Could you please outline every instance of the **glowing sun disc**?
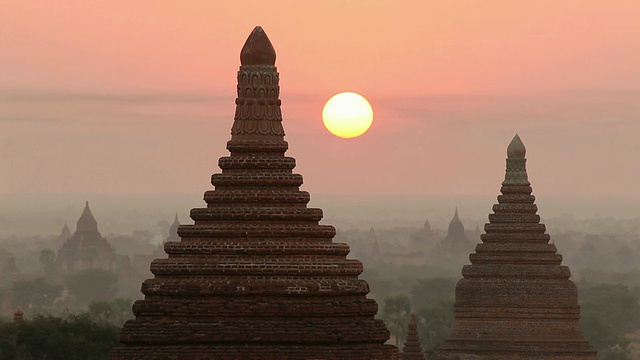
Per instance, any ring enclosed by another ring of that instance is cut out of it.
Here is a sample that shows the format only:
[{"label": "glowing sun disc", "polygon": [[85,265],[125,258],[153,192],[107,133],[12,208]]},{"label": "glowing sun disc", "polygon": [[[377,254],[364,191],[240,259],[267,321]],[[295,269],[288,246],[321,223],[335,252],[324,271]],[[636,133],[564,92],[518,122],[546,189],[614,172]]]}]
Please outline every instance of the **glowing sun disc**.
[{"label": "glowing sun disc", "polygon": [[353,138],[363,134],[371,127],[373,120],[373,109],[367,100],[361,95],[351,92],[346,92],[335,95],[327,101],[323,109],[322,114],[323,123],[329,132],[339,137],[346,138]]}]

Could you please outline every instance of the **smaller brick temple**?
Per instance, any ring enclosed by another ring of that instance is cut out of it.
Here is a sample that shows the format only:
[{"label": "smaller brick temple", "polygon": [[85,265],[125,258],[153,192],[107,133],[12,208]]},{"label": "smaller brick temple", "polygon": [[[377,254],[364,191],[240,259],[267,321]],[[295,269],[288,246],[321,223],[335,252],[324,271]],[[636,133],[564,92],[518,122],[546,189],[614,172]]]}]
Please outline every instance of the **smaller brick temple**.
[{"label": "smaller brick temple", "polygon": [[408,331],[403,350],[402,355],[402,360],[424,360],[424,353],[420,343],[417,327],[417,317],[415,313],[411,312],[410,316],[410,320],[408,326]]},{"label": "smaller brick temple", "polygon": [[498,200],[481,237],[482,242],[470,256],[471,265],[465,265],[462,270],[463,277],[456,286],[453,331],[438,350],[438,360],[482,359],[491,360],[545,359],[550,360],[596,360],[596,351],[584,338],[579,328],[580,308],[577,302],[577,288],[570,278],[570,268],[561,265],[562,258],[540,221],[526,170],[525,147],[517,134],[507,148],[506,173]]},{"label": "smaller brick temple", "polygon": [[222,173],[213,174],[211,180],[215,188],[204,193],[205,207],[192,209],[190,214],[195,223],[177,227],[180,241],[167,241],[164,245],[168,258],[154,260],[150,268],[155,277],[142,284],[143,300],[136,301],[132,309],[136,317],[124,325],[120,338],[124,346],[111,350],[110,359],[253,360],[309,359],[324,360],[394,360],[400,357],[397,347],[385,345],[390,336],[383,322],[375,318],[378,308],[374,300],[365,298],[369,291],[368,283],[358,277],[364,269],[361,262],[346,258],[350,251],[348,244],[332,242],[336,232],[335,227],[318,224],[323,216],[322,209],[308,208],[309,193],[299,189],[303,181],[302,175],[293,173],[295,159],[284,155],[289,145],[284,139],[279,94],[279,75],[275,66],[276,52],[262,28],[256,27],[241,50],[235,116],[227,148],[231,154],[218,160]]}]

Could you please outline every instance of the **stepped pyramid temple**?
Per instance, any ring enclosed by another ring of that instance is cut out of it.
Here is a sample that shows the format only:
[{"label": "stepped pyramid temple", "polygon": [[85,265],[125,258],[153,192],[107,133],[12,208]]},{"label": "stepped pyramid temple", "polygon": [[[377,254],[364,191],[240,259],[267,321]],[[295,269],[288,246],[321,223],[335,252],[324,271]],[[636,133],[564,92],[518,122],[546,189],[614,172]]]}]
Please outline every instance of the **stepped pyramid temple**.
[{"label": "stepped pyramid temple", "polygon": [[410,320],[408,326],[408,331],[406,339],[404,345],[402,356],[402,360],[425,360],[423,351],[421,347],[418,333],[417,328],[417,318],[415,313],[411,312],[410,316]]},{"label": "stepped pyramid temple", "polygon": [[577,302],[577,288],[571,280],[569,268],[561,265],[562,256],[557,251],[540,221],[526,170],[525,148],[517,134],[507,149],[506,175],[498,199],[481,238],[482,242],[476,246],[476,252],[470,255],[471,265],[464,266],[462,270],[463,279],[458,282],[456,289],[455,318],[452,332],[438,350],[438,360],[481,359],[542,359],[553,360],[596,359],[596,351],[582,336],[579,326],[580,311]]},{"label": "stepped pyramid temple", "polygon": [[62,246],[58,251],[57,260],[63,270],[68,273],[80,270],[94,268],[109,269],[113,269],[115,261],[115,251],[104,237],[99,233],[97,222],[92,214],[87,200],[84,210],[78,220],[75,233],[64,242]]},{"label": "stepped pyramid temple", "polygon": [[303,176],[292,173],[296,160],[284,155],[289,145],[284,140],[279,95],[279,76],[275,66],[276,53],[263,29],[256,26],[241,51],[235,116],[227,148],[231,155],[218,159],[222,172],[212,175],[213,190],[205,192],[206,207],[190,210],[194,225],[179,225],[180,242],[165,242],[168,258],[154,260],[150,266],[155,278],[146,280],[141,287],[146,299],[135,302],[133,309],[136,318],[124,324],[120,339],[124,346],[111,350],[111,359],[380,359],[399,359],[398,349],[384,344],[390,336],[382,321],[374,319],[378,307],[375,301],[365,298],[369,290],[366,282],[357,278],[364,269],[359,261],[346,259],[350,247],[345,244],[331,242],[336,232],[334,227],[317,224],[323,215],[320,209],[307,208],[309,193],[299,190]]}]

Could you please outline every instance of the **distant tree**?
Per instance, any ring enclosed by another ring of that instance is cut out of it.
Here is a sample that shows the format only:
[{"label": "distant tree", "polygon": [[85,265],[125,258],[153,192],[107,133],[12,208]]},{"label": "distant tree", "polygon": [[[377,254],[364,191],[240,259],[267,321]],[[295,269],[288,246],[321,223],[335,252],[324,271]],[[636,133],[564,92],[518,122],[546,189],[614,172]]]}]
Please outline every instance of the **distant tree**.
[{"label": "distant tree", "polygon": [[134,318],[132,311],[133,300],[129,298],[117,298],[110,301],[94,301],[90,303],[88,313],[95,321],[104,322],[114,325],[121,326],[128,320]]},{"label": "distant tree", "polygon": [[418,330],[422,347],[430,358],[435,356],[437,348],[451,332],[453,325],[454,317],[453,313],[454,309],[454,302],[453,297],[443,301],[420,307],[417,312],[418,320]]},{"label": "distant tree", "polygon": [[630,342],[625,335],[636,330],[640,329],[640,305],[638,296],[630,291],[627,286],[609,284],[587,285],[579,289],[579,296],[581,307],[581,315],[580,326],[583,334],[588,341],[595,346],[598,351],[598,360],[605,360],[613,359],[620,360],[630,360]]},{"label": "distant tree", "polygon": [[17,326],[9,322],[0,323],[0,360],[18,359],[41,360],[95,360],[106,359],[111,348],[118,346],[118,334],[121,327],[93,321],[88,314],[74,315],[69,314],[61,317],[57,317],[49,315],[37,315]]},{"label": "distant tree", "polygon": [[1,320],[0,323],[0,360],[12,360],[20,358],[16,344],[17,333],[16,328],[13,323],[5,320]]},{"label": "distant tree", "polygon": [[33,312],[49,311],[53,307],[55,299],[61,295],[63,289],[63,285],[57,285],[51,284],[41,277],[34,280],[27,280],[15,281],[13,284],[13,295],[14,299],[12,305],[16,306],[20,306],[24,309]]},{"label": "distant tree", "polygon": [[385,323],[389,331],[395,338],[397,348],[407,335],[409,318],[411,307],[410,301],[408,296],[404,294],[400,294],[395,296],[390,296],[385,298],[383,307],[381,313],[381,318]]},{"label": "distant tree", "polygon": [[82,306],[88,305],[91,301],[111,299],[114,298],[117,288],[117,283],[119,278],[118,274],[106,270],[98,269],[86,269],[70,275],[65,279],[65,283],[70,292],[76,297],[77,305]]}]

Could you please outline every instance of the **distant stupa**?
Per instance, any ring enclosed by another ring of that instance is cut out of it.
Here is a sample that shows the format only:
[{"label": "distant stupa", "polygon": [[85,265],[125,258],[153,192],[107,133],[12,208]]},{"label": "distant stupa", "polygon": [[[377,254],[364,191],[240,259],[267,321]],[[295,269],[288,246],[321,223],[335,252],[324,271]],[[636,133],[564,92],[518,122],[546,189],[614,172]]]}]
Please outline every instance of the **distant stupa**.
[{"label": "distant stupa", "polygon": [[296,160],[284,155],[289,145],[284,140],[279,94],[279,78],[275,65],[276,53],[262,28],[256,26],[242,49],[238,81],[235,118],[227,148],[231,155],[219,159],[222,172],[211,176],[215,189],[205,192],[206,207],[190,210],[194,225],[180,225],[178,231],[181,241],[164,243],[168,259],[155,259],[150,268],[155,277],[144,282],[141,289],[146,299],[134,303],[133,310],[136,318],[125,323],[120,339],[124,346],[111,350],[110,359],[354,359],[400,359],[397,348],[383,344],[391,337],[383,322],[374,318],[378,308],[376,302],[365,297],[370,287],[358,277],[364,269],[359,261],[348,259],[349,245],[331,242],[336,233],[335,227],[317,224],[323,215],[321,209],[307,208],[310,193],[300,190],[302,175],[292,173]]},{"label": "distant stupa", "polygon": [[526,170],[525,148],[517,134],[507,149],[507,160],[506,173],[497,204],[493,206],[494,213],[489,215],[489,223],[485,225],[485,234],[481,235],[482,242],[476,246],[476,252],[470,255],[471,265],[465,265],[462,270],[463,277],[456,286],[455,317],[452,333],[438,349],[438,360],[483,359],[491,360],[524,359],[569,360],[585,359],[596,360],[596,351],[584,338],[579,327],[580,310],[577,301],[577,288],[571,280],[569,268],[561,265],[562,256],[558,254],[555,245],[549,243],[550,238],[540,221]]},{"label": "distant stupa", "polygon": [[410,316],[410,320],[408,326],[408,331],[403,350],[402,355],[402,360],[424,360],[424,353],[421,346],[417,329],[417,318],[415,313],[411,312]]}]

